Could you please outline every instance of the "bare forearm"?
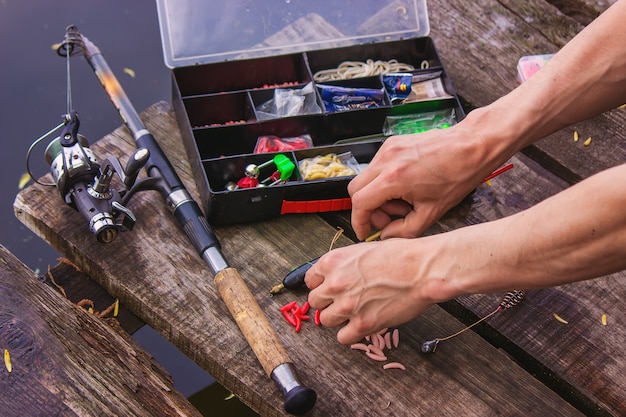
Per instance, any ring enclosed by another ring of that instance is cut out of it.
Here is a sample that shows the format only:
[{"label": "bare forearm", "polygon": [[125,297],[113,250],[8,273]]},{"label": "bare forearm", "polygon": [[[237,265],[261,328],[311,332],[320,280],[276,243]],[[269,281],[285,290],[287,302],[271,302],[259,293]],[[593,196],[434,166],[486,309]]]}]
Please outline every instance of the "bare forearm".
[{"label": "bare forearm", "polygon": [[328,252],[307,272],[306,283],[311,290],[309,300],[312,307],[321,310],[321,319],[324,326],[335,327],[345,324],[336,336],[341,343],[353,343],[379,329],[404,323],[422,313],[433,304],[467,294],[547,287],[600,276],[626,269],[626,201],[626,164],[596,175],[523,212],[495,221],[422,238],[410,239],[399,238],[351,245]]},{"label": "bare forearm", "polygon": [[535,75],[510,93],[491,104],[469,114],[466,120],[470,126],[480,126],[487,155],[484,160],[500,159],[504,160],[525,146],[547,135],[581,120],[594,116],[626,102],[626,56],[622,45],[626,37],[626,0],[621,0],[616,3],[567,44]]},{"label": "bare forearm", "polygon": [[493,292],[516,288],[523,289],[540,288],[593,278],[626,269],[626,177],[626,164],[596,175],[521,213],[496,221],[459,230],[456,236],[449,235],[447,239],[454,243],[449,249],[457,252],[456,261],[450,266],[451,280],[444,298],[461,294]]}]

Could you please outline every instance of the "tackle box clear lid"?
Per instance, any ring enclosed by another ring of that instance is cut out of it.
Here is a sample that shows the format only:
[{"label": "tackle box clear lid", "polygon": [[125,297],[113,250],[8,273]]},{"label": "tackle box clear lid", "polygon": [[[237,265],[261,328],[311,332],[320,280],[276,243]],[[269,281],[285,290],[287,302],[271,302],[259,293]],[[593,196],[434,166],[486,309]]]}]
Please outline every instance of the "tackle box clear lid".
[{"label": "tackle box clear lid", "polygon": [[186,0],[157,0],[157,6],[165,64],[171,69],[180,67],[226,61],[273,56],[299,52],[414,38],[427,36],[430,30],[428,18],[426,0]]}]

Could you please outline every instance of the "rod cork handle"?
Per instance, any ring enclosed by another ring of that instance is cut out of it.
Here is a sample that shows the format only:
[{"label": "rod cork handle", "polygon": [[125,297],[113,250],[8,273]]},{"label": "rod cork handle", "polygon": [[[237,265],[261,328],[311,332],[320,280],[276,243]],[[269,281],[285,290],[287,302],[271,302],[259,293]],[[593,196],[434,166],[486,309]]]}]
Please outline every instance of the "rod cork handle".
[{"label": "rod cork handle", "polygon": [[289,414],[301,415],[306,413],[314,406],[317,396],[314,390],[304,386],[298,381],[292,361],[273,328],[248,287],[237,270],[229,266],[215,274],[214,282],[229,311],[263,367],[267,375],[276,381],[285,394],[285,409]]}]

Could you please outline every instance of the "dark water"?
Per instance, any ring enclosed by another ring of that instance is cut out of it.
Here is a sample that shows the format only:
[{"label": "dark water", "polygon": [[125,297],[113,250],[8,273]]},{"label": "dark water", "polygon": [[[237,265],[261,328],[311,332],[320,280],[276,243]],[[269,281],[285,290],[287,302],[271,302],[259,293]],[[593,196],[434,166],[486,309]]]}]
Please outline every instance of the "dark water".
[{"label": "dark water", "polygon": [[[15,0],[0,0],[0,122],[2,133],[0,157],[0,242],[34,271],[44,271],[57,264],[58,254],[17,220],[12,207],[21,177],[26,171],[25,156],[29,146],[36,139],[60,123],[62,114],[66,113],[66,62],[52,50],[52,45],[62,40],[67,26],[73,24],[99,48],[139,113],[159,100],[170,101],[170,73],[163,60],[155,0],[57,0],[53,1]],[[172,374],[177,389],[190,398],[204,415],[255,415],[235,400],[223,401],[229,394],[206,373],[146,325],[133,337]],[[81,117],[80,132],[92,143],[120,126],[122,122],[85,60],[76,56],[71,62],[73,107]],[[37,177],[45,174],[49,168],[43,163],[43,146],[36,149],[30,166]],[[135,72],[134,78],[124,72],[125,67]]]}]

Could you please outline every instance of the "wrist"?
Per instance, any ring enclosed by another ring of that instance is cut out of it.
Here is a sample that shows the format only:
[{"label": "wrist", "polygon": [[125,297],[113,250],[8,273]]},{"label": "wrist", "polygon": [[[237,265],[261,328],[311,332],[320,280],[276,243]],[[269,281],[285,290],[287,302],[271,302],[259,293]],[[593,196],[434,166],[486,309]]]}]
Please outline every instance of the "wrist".
[{"label": "wrist", "polygon": [[[521,149],[531,143],[530,136],[531,127],[529,121],[531,117],[527,116],[525,120],[519,120],[513,109],[506,104],[507,100],[501,99],[491,104],[472,111],[467,116],[459,125],[468,132],[468,140],[472,142],[474,147],[473,151],[475,166],[484,167],[488,174],[505,162]],[[482,176],[486,172],[481,172]]]},{"label": "wrist", "polygon": [[425,301],[431,304],[445,302],[468,293],[465,288],[465,264],[455,254],[462,245],[458,239],[450,239],[456,231],[444,233],[410,240],[411,244],[410,252],[418,255],[413,258],[415,267],[413,276],[414,282],[413,286],[416,290],[415,298],[419,302]]},{"label": "wrist", "polygon": [[501,277],[509,276],[511,263],[507,256],[501,256],[508,251],[505,247],[506,239],[501,241],[497,238],[503,234],[493,229],[497,222],[492,222],[483,224],[461,228],[453,231],[416,239],[422,246],[426,259],[420,259],[419,269],[416,275],[417,279],[424,278],[423,282],[417,285],[420,290],[419,297],[438,303],[450,300],[465,295],[505,290],[508,285]]}]

